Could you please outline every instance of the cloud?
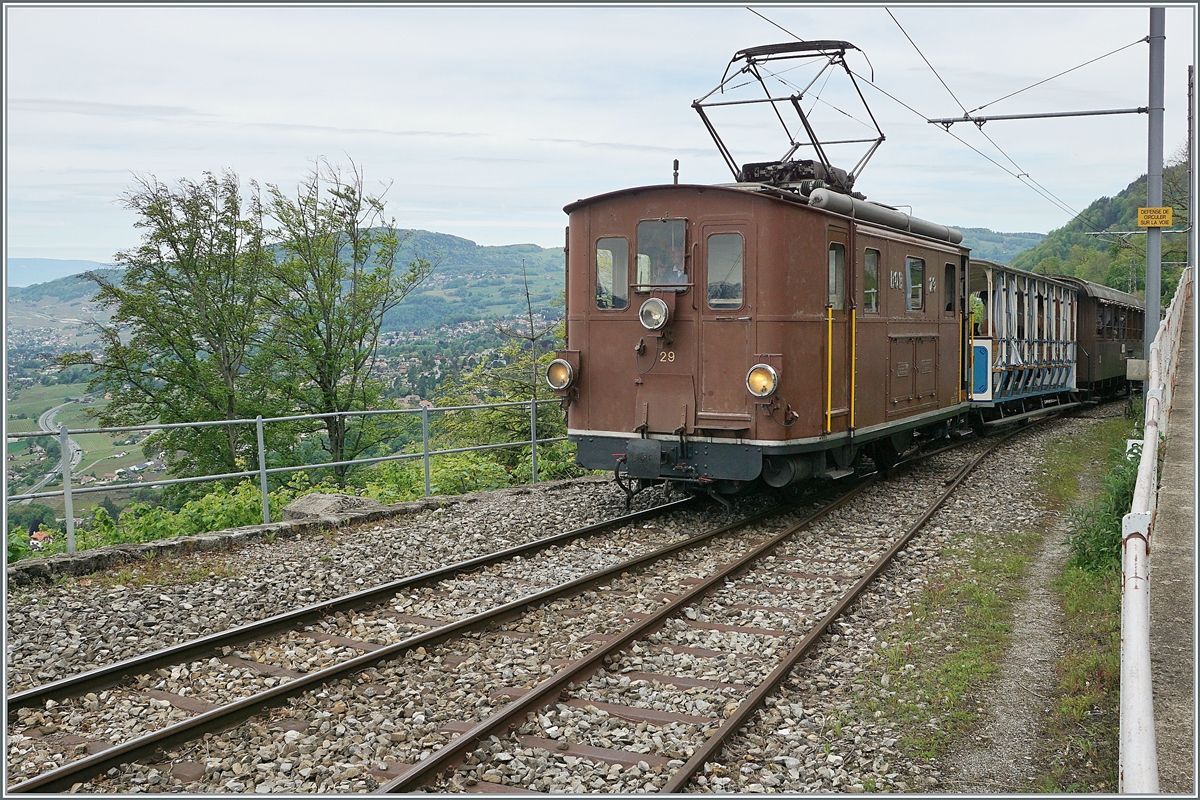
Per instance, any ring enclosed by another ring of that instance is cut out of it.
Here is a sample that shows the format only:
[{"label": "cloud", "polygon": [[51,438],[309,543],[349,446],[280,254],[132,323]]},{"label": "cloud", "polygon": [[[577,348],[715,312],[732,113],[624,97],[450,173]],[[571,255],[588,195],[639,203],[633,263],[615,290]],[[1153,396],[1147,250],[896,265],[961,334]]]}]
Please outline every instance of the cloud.
[{"label": "cloud", "polygon": [[707,156],[712,154],[711,148],[702,149],[632,144],[628,143],[593,141],[578,139],[548,138],[535,138],[528,141],[564,144],[574,144],[589,147],[620,151],[681,154]]},{"label": "cloud", "polygon": [[304,132],[321,132],[345,134],[369,134],[408,137],[419,137],[484,138],[487,134],[458,131],[436,130],[394,130],[375,128],[345,127],[317,125],[300,123],[247,122],[249,123],[234,123],[242,127]]},{"label": "cloud", "polygon": [[193,116],[210,116],[201,112],[184,107],[172,106],[106,103],[58,99],[9,98],[7,102],[9,109],[24,110],[41,113],[69,113],[90,116],[143,118]]}]

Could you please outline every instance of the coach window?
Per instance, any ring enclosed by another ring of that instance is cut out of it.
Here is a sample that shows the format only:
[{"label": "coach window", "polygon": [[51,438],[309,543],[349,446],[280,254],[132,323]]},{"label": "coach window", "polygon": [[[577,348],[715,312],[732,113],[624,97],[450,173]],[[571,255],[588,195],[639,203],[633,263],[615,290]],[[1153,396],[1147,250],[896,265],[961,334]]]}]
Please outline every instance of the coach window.
[{"label": "coach window", "polygon": [[973,335],[986,337],[990,336],[988,321],[988,302],[987,304],[988,293],[985,289],[981,291],[970,294],[970,309],[973,316]]},{"label": "coach window", "polygon": [[923,310],[924,283],[924,259],[908,256],[906,260],[906,291],[907,299],[906,308],[910,311]]},{"label": "coach window", "polygon": [[733,309],[740,308],[743,302],[744,251],[742,235],[738,233],[717,233],[709,236],[707,240],[707,292],[709,309]]},{"label": "coach window", "polygon": [[880,251],[873,249],[866,249],[864,256],[864,279],[863,284],[864,288],[863,307],[864,313],[875,314],[879,313],[879,293],[878,282]]},{"label": "coach window", "polygon": [[845,310],[845,245],[838,243],[832,243],[829,248],[828,265],[828,303],[835,310]]},{"label": "coach window", "polygon": [[647,290],[654,286],[684,285],[688,282],[684,258],[687,221],[683,219],[657,219],[640,221],[637,230],[637,283],[639,288]]},{"label": "coach window", "polygon": [[622,237],[598,239],[596,249],[596,297],[597,309],[625,309],[628,303],[628,244],[626,239]]}]

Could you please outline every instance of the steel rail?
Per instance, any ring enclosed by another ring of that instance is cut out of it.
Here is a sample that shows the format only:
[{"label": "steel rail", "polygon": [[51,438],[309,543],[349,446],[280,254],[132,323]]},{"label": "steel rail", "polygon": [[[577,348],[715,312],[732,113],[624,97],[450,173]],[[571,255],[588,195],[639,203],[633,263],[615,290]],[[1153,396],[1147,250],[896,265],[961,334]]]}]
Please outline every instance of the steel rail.
[{"label": "steel rail", "polygon": [[[726,566],[661,609],[570,666],[546,680],[378,789],[377,793],[411,792],[429,784],[438,775],[458,765],[488,737],[502,735],[523,723],[527,714],[553,702],[568,685],[586,679],[604,666],[605,660],[624,650],[634,641],[653,633],[688,606],[723,585],[725,581],[750,569],[756,561],[767,555],[794,534],[853,499],[879,478],[877,473],[858,483],[840,497],[752,550],[736,562]],[[957,471],[949,481],[950,487],[876,564],[852,587],[850,596],[844,599],[804,637],[788,661],[802,657],[829,626],[921,528],[980,461],[1008,438],[1029,429],[1023,428],[1006,434]],[[751,693],[753,705],[747,700],[734,712],[740,716],[736,725],[727,721],[710,737],[724,740],[740,727],[761,702],[790,671],[795,662],[776,668],[768,678],[770,686],[760,686]],[[676,782],[675,776],[659,793],[677,792],[705,761],[694,756],[681,770],[691,769],[687,776]],[[958,447],[959,443],[914,456],[902,464],[907,466]]]},{"label": "steel rail", "polygon": [[526,543],[393,581],[337,598],[320,602],[143,655],[16,693],[6,697],[6,712],[9,717],[19,708],[43,705],[47,699],[59,700],[109,688],[130,677],[152,671],[163,666],[185,663],[221,647],[248,642],[334,614],[380,603],[397,592],[438,582],[447,578],[560,544],[570,540],[602,532],[674,511],[695,502],[695,497],[689,497]]},{"label": "steel rail", "polygon": [[763,703],[787,677],[790,672],[812,649],[819,639],[907,545],[911,539],[933,516],[982,460],[1011,437],[1028,428],[1005,433],[958,471],[938,498],[839,600],[767,677],[707,739],[658,792],[666,794],[681,792],[694,775],[716,756],[732,736],[745,725]]},{"label": "steel rail", "polygon": [[772,551],[793,534],[848,502],[876,480],[877,475],[862,480],[835,500],[774,536],[734,562],[720,569],[643,620],[531,689],[521,697],[471,728],[415,765],[411,769],[380,787],[378,793],[410,792],[426,785],[439,774],[458,765],[489,736],[502,735],[525,720],[526,714],[553,702],[570,683],[585,680],[604,666],[605,660],[618,653],[634,641],[655,632],[689,605],[723,585],[726,580],[748,569],[754,562]]},{"label": "steel rail", "polygon": [[251,696],[203,713],[5,788],[10,793],[61,792],[110,768],[197,738],[210,731],[225,729],[268,707],[276,706],[306,690],[347,677],[359,671],[401,656],[407,651],[441,642],[463,633],[481,629],[517,616],[526,608],[581,591],[633,569],[784,511],[791,506],[775,506],[745,518],[674,543],[599,571],[436,628],[312,673]]}]

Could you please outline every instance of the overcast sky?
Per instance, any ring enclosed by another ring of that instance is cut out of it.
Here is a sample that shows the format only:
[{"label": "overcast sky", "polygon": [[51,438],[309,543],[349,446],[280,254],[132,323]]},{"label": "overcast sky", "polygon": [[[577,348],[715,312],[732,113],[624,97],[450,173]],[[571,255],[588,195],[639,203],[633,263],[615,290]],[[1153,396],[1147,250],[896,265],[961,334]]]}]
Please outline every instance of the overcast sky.
[{"label": "overcast sky", "polygon": [[[230,168],[247,180],[293,189],[318,156],[361,164],[372,187],[383,190],[399,226],[455,234],[482,244],[562,245],[565,203],[628,186],[671,182],[671,159],[679,158],[681,183],[730,182],[731,176],[690,103],[715,87],[735,50],[791,38],[743,6],[611,8],[333,7],[81,7],[8,5],[5,9],[5,237],[7,256],[105,261],[139,240],[133,216],[115,202],[136,173],[151,173],[168,182]],[[1127,108],[1147,105],[1148,44],[1141,43],[1002,102],[992,101],[1147,36],[1149,7],[891,7],[892,12],[950,89],[946,90],[883,7],[752,6],[799,38],[848,40],[864,52],[848,56],[850,67],[911,108],[864,84],[863,93],[886,138],[855,186],[872,200],[911,208],[914,215],[948,225],[1043,233],[1066,223],[1072,216],[922,117],[951,117],[991,102],[980,115]],[[954,125],[953,132],[1013,173],[1024,173],[1076,211],[1100,195],[1114,195],[1146,170],[1147,116],[1140,115],[988,123],[983,129],[1004,154],[971,125]],[[1165,150],[1168,157],[1186,142],[1186,69],[1196,48],[1192,5],[1167,9]],[[865,113],[837,74],[813,86],[814,120],[818,135],[867,134]],[[787,148],[782,131],[768,120],[723,113],[716,122],[738,162],[775,159]],[[830,151],[835,163],[850,169],[864,148]]]}]

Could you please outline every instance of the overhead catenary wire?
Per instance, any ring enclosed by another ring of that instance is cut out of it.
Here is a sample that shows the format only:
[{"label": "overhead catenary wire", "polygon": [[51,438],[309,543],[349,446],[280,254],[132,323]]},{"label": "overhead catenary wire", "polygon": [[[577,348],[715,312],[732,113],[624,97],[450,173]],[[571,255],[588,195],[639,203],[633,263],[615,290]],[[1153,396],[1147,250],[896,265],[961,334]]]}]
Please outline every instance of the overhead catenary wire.
[{"label": "overhead catenary wire", "polygon": [[[980,134],[1006,159],[1017,169],[1017,173],[1012,172],[996,162],[992,159],[988,158],[988,160],[995,164],[1033,190],[1061,210],[1071,214],[1083,223],[1097,232],[1104,232],[1085,217],[1083,213],[1075,209],[1037,181],[1025,170],[1002,148],[989,136],[983,130],[982,125],[977,124]],[[890,9],[885,9],[889,15],[935,76],[963,111],[965,116],[969,116],[970,112],[967,111],[965,107],[953,92],[915,42],[891,12]],[[983,153],[968,144],[961,138],[954,136],[954,138],[971,148],[974,151],[987,158]],[[1057,75],[1033,85],[1035,86],[1052,79]],[[1128,47],[1137,44],[1137,41],[1125,46]],[[950,133],[948,126],[945,132]],[[1091,60],[1094,61],[1099,60],[1099,58]]]},{"label": "overhead catenary wire", "polygon": [[1115,54],[1141,43],[1149,42],[1149,37],[1147,36],[1116,49],[1112,51],[1042,80],[999,98],[972,109],[965,113],[970,114],[1006,99],[1043,84],[1062,76]]},{"label": "overhead catenary wire", "polygon": [[892,19],[903,34],[950,95],[963,111],[965,115],[968,113],[965,107],[946,83],[923,52],[888,8],[884,9]]},{"label": "overhead catenary wire", "polygon": [[[942,129],[945,133],[1000,169],[1018,180],[1040,196],[1064,212],[1069,213],[1094,232],[1098,234],[1104,234],[1108,232],[1087,219],[1083,211],[1081,212],[1043,192],[1048,192],[1027,174],[1020,174],[1009,169],[948,129]],[[928,117],[865,77],[852,71],[855,76],[882,94],[924,120]],[[1028,178],[1030,182],[1026,182],[1022,177]],[[1020,167],[1013,162],[1015,166]]]},{"label": "overhead catenary wire", "polygon": [[[1070,214],[1082,224],[1097,234],[1106,234],[1105,230],[1088,219],[1084,212],[1079,212],[1056,196],[1031,177],[997,144],[978,127],[984,136],[1018,171],[1014,172],[955,134],[947,127],[943,129],[945,133],[1026,186],[1060,210]],[[977,107],[975,111],[1042,84],[1140,43],[1148,41],[1148,37],[1136,41],[1084,63],[981,106]],[[928,121],[929,117],[885,90],[874,82],[873,67],[870,79],[850,69],[847,64],[847,70],[855,77],[863,81],[882,94],[924,120]],[[965,115],[969,113],[927,59],[889,10],[889,14],[938,79],[959,105]],[[786,28],[750,7],[745,7],[752,13],[800,42],[806,41]],[[1129,246],[1121,241],[1116,241],[1118,245]]]}]

